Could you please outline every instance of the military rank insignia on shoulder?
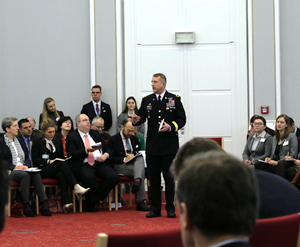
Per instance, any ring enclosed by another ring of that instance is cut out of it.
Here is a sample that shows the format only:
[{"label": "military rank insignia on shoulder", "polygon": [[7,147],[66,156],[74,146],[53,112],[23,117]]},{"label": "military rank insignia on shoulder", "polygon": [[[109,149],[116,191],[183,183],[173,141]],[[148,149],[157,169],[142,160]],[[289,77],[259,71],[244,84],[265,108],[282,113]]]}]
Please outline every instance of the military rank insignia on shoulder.
[{"label": "military rank insignia on shoulder", "polygon": [[176,97],[180,97],[180,95],[176,94]]}]

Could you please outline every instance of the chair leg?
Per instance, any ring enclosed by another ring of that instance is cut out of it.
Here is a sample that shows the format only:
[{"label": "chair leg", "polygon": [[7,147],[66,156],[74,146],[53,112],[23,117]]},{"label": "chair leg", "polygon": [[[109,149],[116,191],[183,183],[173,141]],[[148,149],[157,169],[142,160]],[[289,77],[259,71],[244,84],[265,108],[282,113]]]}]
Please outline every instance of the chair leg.
[{"label": "chair leg", "polygon": [[8,210],[8,217],[12,216],[11,215],[11,188],[9,188],[8,193],[8,206],[7,204]]},{"label": "chair leg", "polygon": [[36,195],[36,213],[38,216],[39,212],[39,199],[37,193]]},{"label": "chair leg", "polygon": [[72,190],[72,194],[73,204],[73,211],[75,214],[76,210],[76,201],[75,194],[74,190]]},{"label": "chair leg", "polygon": [[132,189],[133,183],[130,183],[129,197],[129,205],[131,208],[132,204]]},{"label": "chair leg", "polygon": [[118,183],[115,187],[114,192],[115,190],[115,209],[117,212],[118,208]]},{"label": "chair leg", "polygon": [[111,203],[112,193],[112,189],[109,194],[109,198],[107,199],[109,199],[108,204],[109,202],[109,211],[111,211]]}]

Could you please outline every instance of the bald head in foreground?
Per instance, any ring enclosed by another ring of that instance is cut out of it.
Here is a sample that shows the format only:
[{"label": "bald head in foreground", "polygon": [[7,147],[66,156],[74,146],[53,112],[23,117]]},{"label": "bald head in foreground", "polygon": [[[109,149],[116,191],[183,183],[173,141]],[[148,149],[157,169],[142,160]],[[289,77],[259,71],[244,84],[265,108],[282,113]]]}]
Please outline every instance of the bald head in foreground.
[{"label": "bald head in foreground", "polygon": [[259,206],[258,184],[253,170],[244,165],[243,162],[223,152],[208,152],[207,154],[197,155],[192,157],[184,162],[184,167],[180,174],[178,179],[177,198],[181,214],[180,218],[182,229],[182,240],[185,247],[195,247],[199,246],[204,247],[212,246],[218,244],[217,246],[232,246],[243,247],[250,246],[248,239],[251,234],[257,218]]}]

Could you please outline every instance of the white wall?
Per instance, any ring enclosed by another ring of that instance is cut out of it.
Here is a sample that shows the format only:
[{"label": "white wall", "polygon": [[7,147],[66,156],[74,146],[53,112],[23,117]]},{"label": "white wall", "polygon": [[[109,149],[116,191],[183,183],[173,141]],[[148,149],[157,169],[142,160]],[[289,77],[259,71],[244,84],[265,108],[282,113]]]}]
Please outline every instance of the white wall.
[{"label": "white wall", "polygon": [[54,98],[57,108],[73,118],[80,112],[82,105],[90,100],[90,54],[89,49],[90,45],[89,34],[89,2],[80,0],[66,1],[57,0],[45,1],[30,0],[24,1],[18,0],[14,1],[8,0],[2,0],[0,8],[0,42],[1,46],[0,65],[0,98],[1,109],[0,117],[13,116],[20,118],[31,116],[37,119],[42,110],[42,105],[45,98],[50,97]]},{"label": "white wall", "polygon": [[299,110],[300,100],[299,94],[300,90],[300,85],[299,81],[300,75],[299,63],[300,55],[300,36],[299,32],[300,14],[300,1],[295,1],[287,0],[285,1],[280,1],[280,25],[281,35],[280,39],[281,49],[281,71],[282,89],[281,93],[282,101],[282,113],[285,113],[291,116],[294,120],[296,125],[300,127],[300,114]]}]

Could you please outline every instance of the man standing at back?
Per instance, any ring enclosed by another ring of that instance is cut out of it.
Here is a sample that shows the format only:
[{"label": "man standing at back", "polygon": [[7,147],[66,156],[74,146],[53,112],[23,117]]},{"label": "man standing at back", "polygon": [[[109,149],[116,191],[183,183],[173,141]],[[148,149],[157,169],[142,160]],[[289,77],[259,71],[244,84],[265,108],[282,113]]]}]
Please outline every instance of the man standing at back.
[{"label": "man standing at back", "polygon": [[101,88],[98,84],[92,87],[92,91],[91,93],[92,97],[92,101],[84,105],[81,111],[81,114],[86,114],[89,118],[91,123],[92,119],[97,116],[101,116],[104,120],[105,124],[104,129],[106,131],[108,131],[112,125],[112,115],[110,106],[104,102],[100,100],[100,99],[102,95]]},{"label": "man standing at back", "polygon": [[152,89],[154,93],[147,96],[142,100],[141,106],[136,115],[133,116],[133,124],[136,125],[144,123],[148,118],[148,128],[146,146],[146,156],[151,188],[150,196],[151,210],[145,217],[150,218],[161,216],[161,173],[162,171],[165,183],[166,206],[167,218],[176,218],[174,203],[174,179],[170,174],[169,169],[179,147],[178,136],[178,130],[184,126],[186,122],[186,115],[179,95],[172,94],[165,90],[167,81],[165,75],[160,73],[158,73],[153,75],[151,83]]}]

